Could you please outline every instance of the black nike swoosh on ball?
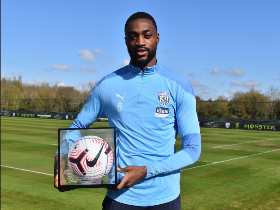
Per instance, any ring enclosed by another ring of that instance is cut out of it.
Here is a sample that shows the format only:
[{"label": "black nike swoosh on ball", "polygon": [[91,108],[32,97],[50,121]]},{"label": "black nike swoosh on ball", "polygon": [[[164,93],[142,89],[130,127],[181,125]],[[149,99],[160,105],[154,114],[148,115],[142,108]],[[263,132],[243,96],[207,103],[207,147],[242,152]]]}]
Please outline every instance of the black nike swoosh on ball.
[{"label": "black nike swoosh on ball", "polygon": [[103,148],[104,144],[104,141],[102,145],[102,146],[97,155],[92,161],[88,161],[86,158],[86,162],[89,167],[93,167],[97,162],[99,158]]}]

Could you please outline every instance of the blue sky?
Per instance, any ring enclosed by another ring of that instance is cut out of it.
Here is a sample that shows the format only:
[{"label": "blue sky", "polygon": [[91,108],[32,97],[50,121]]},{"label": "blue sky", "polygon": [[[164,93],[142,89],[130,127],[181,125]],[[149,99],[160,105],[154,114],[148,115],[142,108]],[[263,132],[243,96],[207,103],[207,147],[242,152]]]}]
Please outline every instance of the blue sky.
[{"label": "blue sky", "polygon": [[1,0],[1,77],[12,78],[21,74],[25,84],[40,84],[45,81],[52,85],[71,86],[80,89],[90,82],[98,81],[104,76],[127,64],[130,60],[124,41],[124,25],[128,17],[135,12],[142,11],[149,13],[155,18],[160,36],[160,42],[158,46],[157,57],[158,62],[178,74],[187,78],[193,86],[196,95],[206,100],[211,98],[215,99],[222,95],[230,99],[235,91],[247,91],[253,86],[264,94],[270,86],[280,87],[280,0],[231,0],[153,1],[149,0],[135,1],[93,1],[55,0],[41,1]]}]

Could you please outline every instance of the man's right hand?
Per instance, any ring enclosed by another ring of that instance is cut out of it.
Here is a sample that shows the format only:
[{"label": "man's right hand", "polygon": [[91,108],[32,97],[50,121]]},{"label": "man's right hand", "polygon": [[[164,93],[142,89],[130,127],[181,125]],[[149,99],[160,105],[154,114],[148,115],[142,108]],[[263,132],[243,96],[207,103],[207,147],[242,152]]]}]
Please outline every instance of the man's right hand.
[{"label": "man's right hand", "polygon": [[[54,173],[54,187],[56,188],[61,192],[73,190],[74,189],[58,189],[58,160],[58,156],[55,157]],[[66,183],[65,177],[62,173],[64,172],[62,172],[63,170],[61,170],[60,179],[60,183],[63,185],[67,184]],[[62,169],[64,168],[64,161],[61,162],[62,165]],[[64,158],[60,157],[61,160],[64,160],[62,159]]]}]

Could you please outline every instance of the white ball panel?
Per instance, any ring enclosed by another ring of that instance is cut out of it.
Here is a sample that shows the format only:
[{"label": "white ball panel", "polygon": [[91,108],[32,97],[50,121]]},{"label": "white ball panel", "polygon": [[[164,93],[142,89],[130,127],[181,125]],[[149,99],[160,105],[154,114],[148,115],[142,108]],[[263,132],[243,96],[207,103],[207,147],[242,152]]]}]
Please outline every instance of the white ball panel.
[{"label": "white ball panel", "polygon": [[[69,151],[68,158],[68,163],[69,167],[72,172],[78,179],[86,181],[97,180],[101,179],[108,174],[112,167],[113,163],[113,153],[111,149],[107,155],[105,153],[109,146],[108,143],[99,137],[95,136],[87,136],[83,137],[73,144]],[[101,153],[96,163],[93,167],[88,167],[87,161],[93,161],[100,151],[101,149]],[[79,158],[80,161],[75,160]],[[73,161],[70,160],[75,159]]]}]

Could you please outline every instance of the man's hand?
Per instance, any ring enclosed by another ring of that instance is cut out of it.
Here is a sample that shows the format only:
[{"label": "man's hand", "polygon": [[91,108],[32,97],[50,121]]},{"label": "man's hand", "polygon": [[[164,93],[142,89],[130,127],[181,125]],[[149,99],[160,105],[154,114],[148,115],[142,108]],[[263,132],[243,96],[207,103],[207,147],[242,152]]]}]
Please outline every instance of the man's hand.
[{"label": "man's hand", "polygon": [[125,177],[123,179],[120,184],[115,188],[118,190],[120,190],[124,188],[128,188],[139,182],[140,180],[145,178],[147,173],[147,168],[144,166],[128,166],[124,168],[117,168],[117,171],[121,173],[126,173]]},{"label": "man's hand", "polygon": [[[54,184],[55,188],[56,188],[61,192],[67,191],[70,189],[58,189],[58,173],[57,171],[54,177]],[[61,177],[61,182],[59,183],[63,184],[66,184],[66,181],[63,174],[61,174],[60,179]]]},{"label": "man's hand", "polygon": [[[54,187],[56,188],[61,192],[72,190],[73,189],[58,189],[58,160],[58,156],[55,157],[54,173]],[[63,185],[67,184],[66,183],[65,176],[64,178],[63,172],[64,164],[63,157],[60,157],[61,161],[62,159],[61,164],[62,168],[61,168],[62,170],[60,172],[60,183]]]}]

